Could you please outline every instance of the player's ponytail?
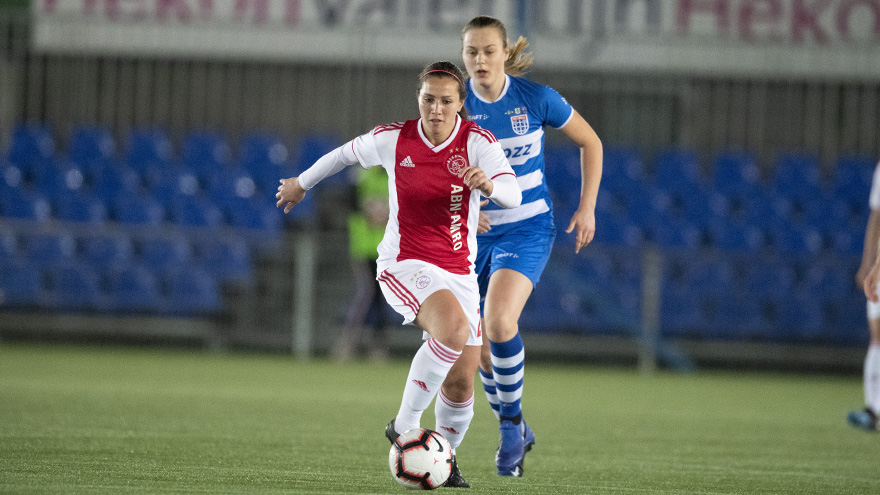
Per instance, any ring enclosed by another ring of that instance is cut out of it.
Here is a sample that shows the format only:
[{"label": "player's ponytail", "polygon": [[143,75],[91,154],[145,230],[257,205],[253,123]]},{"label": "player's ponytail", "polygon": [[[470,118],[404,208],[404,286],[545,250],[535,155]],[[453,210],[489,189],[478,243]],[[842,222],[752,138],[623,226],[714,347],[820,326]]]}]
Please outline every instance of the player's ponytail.
[{"label": "player's ponytail", "polygon": [[502,40],[504,49],[510,48],[510,53],[504,65],[505,73],[512,76],[522,76],[533,63],[533,54],[524,51],[529,45],[528,40],[521,35],[511,47],[509,42],[506,28],[500,20],[489,16],[478,16],[469,21],[462,30],[462,41],[464,36],[469,30],[474,29],[489,27],[497,29]]},{"label": "player's ponytail", "polygon": [[[465,78],[462,72],[454,63],[447,61],[440,61],[428,65],[424,68],[419,77],[419,84],[418,88],[419,92],[426,80],[430,77],[445,77],[453,79],[457,82],[460,101],[465,101],[467,95],[464,83]],[[463,105],[461,111],[458,113],[462,120],[468,120],[468,115]]]}]

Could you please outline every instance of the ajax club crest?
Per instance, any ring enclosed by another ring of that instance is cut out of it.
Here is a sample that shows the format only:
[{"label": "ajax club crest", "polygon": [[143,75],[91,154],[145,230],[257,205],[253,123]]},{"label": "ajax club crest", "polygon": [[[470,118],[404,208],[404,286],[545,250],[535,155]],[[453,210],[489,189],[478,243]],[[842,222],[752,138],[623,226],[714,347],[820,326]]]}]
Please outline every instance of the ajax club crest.
[{"label": "ajax club crest", "polygon": [[459,155],[452,155],[447,159],[446,166],[450,173],[457,176],[461,171],[461,170],[467,166],[467,161],[463,156]]},{"label": "ajax club crest", "polygon": [[511,116],[511,124],[514,132],[518,135],[524,135],[528,132],[529,128],[529,122],[527,114],[519,114]]}]

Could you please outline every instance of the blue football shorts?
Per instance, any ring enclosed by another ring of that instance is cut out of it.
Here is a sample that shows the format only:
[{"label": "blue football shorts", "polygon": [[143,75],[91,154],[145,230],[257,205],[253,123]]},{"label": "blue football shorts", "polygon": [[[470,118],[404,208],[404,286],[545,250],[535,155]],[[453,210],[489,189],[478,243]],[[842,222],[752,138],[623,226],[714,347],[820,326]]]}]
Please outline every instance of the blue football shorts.
[{"label": "blue football shorts", "polygon": [[477,273],[480,296],[480,304],[482,309],[490,277],[498,269],[507,268],[521,273],[530,279],[534,287],[539,281],[542,273],[549,259],[556,234],[555,230],[548,230],[542,229],[537,231],[531,230],[513,231],[497,236],[478,236],[478,248],[475,264],[475,269]]}]

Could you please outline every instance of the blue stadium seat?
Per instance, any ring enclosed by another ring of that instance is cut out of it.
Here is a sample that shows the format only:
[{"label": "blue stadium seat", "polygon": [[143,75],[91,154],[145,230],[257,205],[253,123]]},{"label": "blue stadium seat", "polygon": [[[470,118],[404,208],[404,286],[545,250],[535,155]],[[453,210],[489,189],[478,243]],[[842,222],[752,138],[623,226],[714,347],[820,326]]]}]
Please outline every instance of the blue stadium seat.
[{"label": "blue stadium seat", "polygon": [[777,253],[785,255],[811,255],[819,253],[823,248],[823,240],[820,234],[805,224],[785,224],[769,232],[771,246]]},{"label": "blue stadium seat", "polygon": [[793,267],[779,262],[773,262],[754,260],[746,265],[745,282],[745,289],[748,296],[757,299],[762,299],[776,297],[790,296],[795,290],[796,275]]},{"label": "blue stadium seat", "polygon": [[728,220],[722,219],[718,219],[709,226],[709,237],[713,246],[717,249],[724,252],[757,252],[765,247],[765,235],[760,229],[748,223],[741,220],[733,219]]},{"label": "blue stadium seat", "polygon": [[37,167],[43,166],[51,160],[55,152],[55,142],[49,127],[40,124],[32,123],[30,124],[18,124],[13,130],[8,155],[8,160],[19,167],[26,175],[30,173]]},{"label": "blue stadium seat", "polygon": [[129,134],[126,149],[126,163],[135,170],[144,173],[150,166],[163,166],[169,164],[172,159],[172,145],[165,130],[158,128],[133,128]]},{"label": "blue stadium seat", "polygon": [[75,263],[77,253],[75,240],[70,234],[64,233],[38,233],[27,235],[23,238],[23,250],[25,255],[30,262],[37,266],[55,267]]},{"label": "blue stadium seat", "polygon": [[215,228],[221,226],[224,220],[222,211],[208,199],[198,196],[180,196],[171,203],[170,212],[171,221],[178,224],[195,227],[208,227]]},{"label": "blue stadium seat", "polygon": [[78,193],[86,189],[86,176],[83,170],[73,162],[63,161],[43,169],[36,180],[36,188],[50,200],[54,200],[72,193]]},{"label": "blue stadium seat", "polygon": [[232,207],[232,202],[226,213],[229,219],[230,225],[238,228],[253,229],[262,231],[268,233],[275,233],[280,232],[284,221],[291,218],[291,214],[295,218],[302,218],[306,216],[308,212],[308,207],[311,203],[304,204],[301,202],[289,213],[287,219],[283,215],[283,211],[276,208],[272,205],[262,205],[252,202],[239,202],[237,207]]},{"label": "blue stadium seat", "polygon": [[105,307],[105,295],[101,292],[100,280],[96,273],[88,269],[75,265],[68,265],[59,269],[53,276],[54,302],[56,307],[67,310],[96,310]]},{"label": "blue stadium seat", "polygon": [[699,335],[703,322],[698,301],[700,296],[684,287],[669,287],[665,288],[661,293],[660,323],[662,335],[666,337],[691,337]]},{"label": "blue stadium seat", "polygon": [[124,312],[151,312],[160,310],[164,304],[157,277],[141,266],[133,265],[112,274],[110,278],[110,306],[114,309]]},{"label": "blue stadium seat", "polygon": [[153,197],[141,195],[118,195],[112,203],[111,208],[112,218],[118,222],[122,223],[142,225],[159,225],[164,221],[165,211],[161,204]]},{"label": "blue stadium seat", "polygon": [[576,203],[579,197],[579,186],[581,181],[580,164],[580,151],[576,146],[568,145],[554,145],[545,147],[544,153],[545,165],[544,173],[546,182],[560,205]]},{"label": "blue stadium seat", "polygon": [[152,273],[159,275],[169,274],[179,272],[191,264],[192,250],[188,241],[182,237],[156,237],[143,240],[140,244],[140,257],[141,265]]},{"label": "blue stadium seat", "polygon": [[14,190],[0,196],[0,211],[3,217],[28,220],[43,221],[47,220],[50,216],[51,212],[51,204],[40,194],[22,190]]},{"label": "blue stadium seat", "polygon": [[777,156],[774,162],[771,185],[776,194],[791,199],[797,198],[808,200],[821,193],[821,176],[818,156],[809,153],[793,152],[786,152]]},{"label": "blue stadium seat", "polygon": [[81,240],[82,250],[82,259],[91,269],[101,271],[116,270],[131,263],[133,256],[133,244],[130,238],[123,236],[116,236],[102,235],[100,236],[90,236],[86,237]]},{"label": "blue stadium seat", "polygon": [[662,248],[670,249],[682,249],[695,250],[699,248],[702,242],[702,238],[700,230],[690,223],[681,219],[671,219],[669,220],[655,224],[651,229],[651,238],[656,244]]},{"label": "blue stadium seat", "polygon": [[699,256],[692,259],[686,267],[685,276],[685,282],[690,290],[695,293],[729,294],[733,291],[734,280],[732,267],[729,261],[721,256]]},{"label": "blue stadium seat", "polygon": [[726,219],[731,216],[730,203],[728,197],[715,191],[708,191],[701,189],[696,189],[682,196],[681,200],[682,214],[684,219],[702,229],[707,229],[719,219]]},{"label": "blue stadium seat", "polygon": [[265,192],[270,192],[273,196],[279,184],[279,179],[283,177],[289,177],[297,175],[297,171],[293,170],[288,161],[289,157],[288,149],[280,137],[274,134],[266,133],[253,133],[243,137],[240,143],[239,162],[251,174],[259,189]]},{"label": "blue stadium seat", "polygon": [[195,172],[186,167],[172,167],[152,168],[147,174],[146,186],[152,196],[168,208],[172,207],[173,203],[182,198],[196,196],[202,189],[201,182]]},{"label": "blue stadium seat", "polygon": [[136,196],[141,194],[143,184],[140,175],[133,169],[121,163],[110,163],[105,166],[94,168],[90,170],[92,181],[94,187],[93,192],[106,205],[111,206],[116,200],[118,196]]},{"label": "blue stadium seat", "polygon": [[177,273],[169,277],[168,308],[174,313],[186,315],[197,315],[215,313],[222,308],[220,288],[217,280],[202,270],[192,268]]},{"label": "blue stadium seat", "polygon": [[251,250],[242,238],[227,238],[208,241],[201,245],[199,258],[201,266],[211,275],[223,281],[245,282],[253,276],[253,263]]},{"label": "blue stadium seat", "polygon": [[13,260],[19,258],[18,240],[17,236],[10,230],[2,230],[0,233],[0,260]]},{"label": "blue stadium seat", "polygon": [[55,206],[55,216],[59,219],[65,221],[99,224],[107,220],[108,214],[106,206],[99,200],[92,196],[80,193],[71,193],[56,199]]},{"label": "blue stadium seat", "polygon": [[[635,247],[641,244],[645,237],[644,231],[638,226],[631,223],[627,218],[618,215],[610,214],[605,215],[597,215],[596,222],[596,231],[594,240],[598,243],[619,246],[624,246]],[[556,243],[561,243],[565,245],[573,245],[574,241],[569,235],[565,234],[563,230],[557,234]],[[560,230],[564,229],[567,226],[562,226]]]},{"label": "blue stadium seat", "polygon": [[182,157],[185,164],[196,169],[200,169],[205,164],[214,168],[228,165],[231,160],[231,153],[230,148],[225,138],[220,132],[201,130],[199,131],[192,131],[187,134],[184,139],[182,149]]},{"label": "blue stadium seat", "polygon": [[654,183],[663,190],[686,193],[703,184],[698,156],[694,150],[678,148],[667,148],[659,151],[655,158],[653,174]]},{"label": "blue stadium seat", "polygon": [[44,305],[47,298],[39,268],[23,263],[12,263],[7,260],[0,259],[0,308],[9,307],[26,307]]},{"label": "blue stadium seat", "polygon": [[[602,187],[612,191],[627,193],[634,185],[644,181],[644,166],[639,153],[635,148],[625,147],[605,147],[603,151],[603,168]],[[578,181],[581,179],[578,172]]]},{"label": "blue stadium seat", "polygon": [[857,155],[841,155],[836,161],[831,178],[831,188],[835,196],[849,198],[856,201],[865,201],[869,194],[875,167],[877,163],[877,158],[873,157]]},{"label": "blue stadium seat", "polygon": [[88,166],[96,162],[107,163],[113,158],[115,151],[115,142],[109,129],[101,126],[79,126],[74,129],[71,134],[68,147],[68,156],[74,162],[82,166]]},{"label": "blue stadium seat", "polygon": [[24,180],[24,175],[19,167],[6,162],[0,158],[0,197],[2,197],[6,194],[12,194],[20,191],[25,187]]},{"label": "blue stadium seat", "polygon": [[756,157],[749,151],[722,150],[715,155],[713,165],[712,184],[716,190],[724,194],[740,194],[749,195],[757,189],[761,188],[760,175]]}]

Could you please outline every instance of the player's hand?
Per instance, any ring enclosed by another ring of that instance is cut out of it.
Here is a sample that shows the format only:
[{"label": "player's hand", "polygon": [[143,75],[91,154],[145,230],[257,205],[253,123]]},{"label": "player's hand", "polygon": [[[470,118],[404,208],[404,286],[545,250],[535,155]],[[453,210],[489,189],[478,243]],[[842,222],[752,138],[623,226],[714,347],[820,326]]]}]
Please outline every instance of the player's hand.
[{"label": "player's hand", "polygon": [[285,179],[280,180],[281,185],[278,188],[278,193],[275,195],[278,200],[275,207],[282,207],[284,204],[284,214],[288,213],[292,208],[304,198],[306,192],[300,185],[297,177]]},{"label": "player's hand", "polygon": [[871,267],[863,263],[860,266],[855,275],[855,282],[857,287],[862,288],[867,274]]},{"label": "player's hand", "polygon": [[880,298],[878,298],[878,281],[880,281],[880,263],[875,263],[871,268],[866,275],[863,282],[863,290],[868,300],[874,302],[880,302]]},{"label": "player's hand", "polygon": [[579,208],[573,215],[568,227],[565,233],[570,233],[576,230],[575,249],[577,254],[582,247],[587,245],[593,240],[596,228],[595,219],[595,213],[593,209],[583,208]]},{"label": "player's hand", "polygon": [[462,169],[459,173],[459,177],[461,177],[470,190],[478,189],[486,197],[490,196],[494,188],[494,184],[486,176],[482,169],[478,167],[469,166]]},{"label": "player's hand", "polygon": [[[478,235],[479,234],[487,232],[492,229],[490,223],[488,216],[480,210],[477,231]],[[484,206],[489,203],[489,199],[487,199],[480,202],[480,207]]]}]

